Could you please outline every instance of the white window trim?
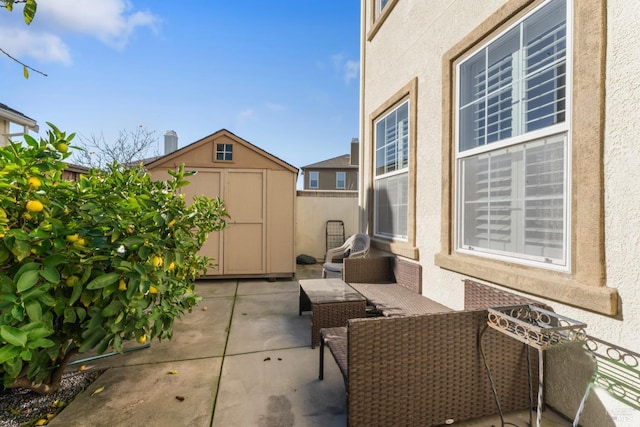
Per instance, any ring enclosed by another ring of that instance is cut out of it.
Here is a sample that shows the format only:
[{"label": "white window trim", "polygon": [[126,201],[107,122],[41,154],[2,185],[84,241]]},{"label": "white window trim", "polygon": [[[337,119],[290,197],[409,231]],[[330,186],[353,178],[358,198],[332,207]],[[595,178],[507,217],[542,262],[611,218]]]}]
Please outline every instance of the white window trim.
[{"label": "white window trim", "polygon": [[[459,253],[482,257],[494,260],[564,272],[570,272],[572,263],[571,242],[571,219],[572,197],[571,193],[572,143],[572,131],[571,127],[573,110],[573,21],[573,0],[566,0],[567,7],[566,12],[566,70],[565,121],[561,123],[527,133],[460,152],[459,127],[455,127],[454,131],[455,163],[455,192],[453,200],[454,225],[453,230],[454,250]],[[461,240],[461,226],[463,218],[461,210],[461,187],[464,183],[461,178],[460,161],[464,158],[475,156],[481,153],[487,153],[511,146],[514,146],[563,133],[567,138],[564,181],[565,185],[565,203],[564,232],[565,261],[564,265],[549,263],[531,258],[529,260],[520,253],[518,257],[505,255],[487,250],[472,250],[462,247]],[[469,52],[467,59],[473,57],[476,53],[485,49],[495,41],[539,10],[549,4],[551,0],[547,0],[477,48]],[[461,89],[460,85],[461,67],[466,60],[457,63],[455,85],[456,94],[455,107],[455,123],[460,123],[460,99]]]},{"label": "white window trim", "polygon": [[[309,174],[309,188],[312,189],[318,189],[319,187],[319,172],[317,171],[310,171]],[[316,182],[315,186],[311,184],[314,180]],[[311,177],[315,175],[316,178],[314,179]]]},{"label": "white window trim", "polygon": [[[346,172],[342,171],[338,171],[337,173],[336,171],[336,189],[345,189],[346,187]],[[342,180],[340,180],[339,176],[342,176]],[[340,185],[340,181],[342,181],[342,185]]]},{"label": "white window trim", "polygon": [[[373,215],[374,224],[373,231],[373,236],[401,242],[408,242],[409,224],[409,216],[406,220],[407,228],[404,235],[397,235],[386,233],[382,233],[378,231],[378,195],[375,189],[377,181],[400,175],[407,175],[407,217],[409,215],[410,203],[409,199],[410,195],[409,175],[411,160],[411,125],[411,99],[406,99],[387,111],[386,113],[373,122],[374,135],[373,136],[373,190],[374,194]],[[407,106],[407,128],[408,132],[407,137],[408,142],[407,153],[407,167],[378,175],[376,174],[377,156],[377,123],[385,119],[406,104]]]}]

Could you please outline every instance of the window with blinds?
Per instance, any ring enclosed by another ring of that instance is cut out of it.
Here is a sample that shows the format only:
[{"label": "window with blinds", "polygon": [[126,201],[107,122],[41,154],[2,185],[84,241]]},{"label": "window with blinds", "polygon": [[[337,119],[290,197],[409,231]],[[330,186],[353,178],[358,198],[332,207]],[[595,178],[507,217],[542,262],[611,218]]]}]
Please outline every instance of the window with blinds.
[{"label": "window with blinds", "polygon": [[407,239],[408,221],[408,187],[409,145],[409,101],[407,101],[383,117],[375,123],[375,160],[374,193],[374,234],[382,237],[403,239]]},{"label": "window with blinds", "polygon": [[521,259],[564,267],[568,265],[568,153],[569,149],[566,101],[567,93],[567,0],[550,0],[459,65],[457,152],[458,166],[457,249]]},{"label": "window with blinds", "polygon": [[345,189],[346,185],[346,172],[336,172],[336,189]]}]

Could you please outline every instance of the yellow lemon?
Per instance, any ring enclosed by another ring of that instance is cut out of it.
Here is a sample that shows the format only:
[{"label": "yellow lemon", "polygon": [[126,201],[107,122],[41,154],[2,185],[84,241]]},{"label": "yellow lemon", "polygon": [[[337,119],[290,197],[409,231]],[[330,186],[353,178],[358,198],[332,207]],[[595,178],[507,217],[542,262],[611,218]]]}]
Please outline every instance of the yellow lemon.
[{"label": "yellow lemon", "polygon": [[70,276],[66,279],[66,285],[70,287],[72,287],[76,285],[79,281],[79,277],[74,275]]},{"label": "yellow lemon", "polygon": [[154,285],[150,286],[149,291],[150,294],[156,294],[158,293],[158,289],[154,286],[152,286]]},{"label": "yellow lemon", "polygon": [[86,243],[84,238],[78,238],[75,242],[76,245],[81,246],[85,246]]},{"label": "yellow lemon", "polygon": [[74,242],[78,241],[79,237],[79,236],[76,232],[76,234],[66,236],[66,240],[70,242]]},{"label": "yellow lemon", "polygon": [[42,211],[44,207],[42,203],[40,201],[36,200],[31,200],[26,203],[26,207],[27,211],[32,212],[40,212]]},{"label": "yellow lemon", "polygon": [[32,215],[30,213],[26,212],[23,215],[23,216],[26,220],[30,220],[32,219]]},{"label": "yellow lemon", "polygon": [[65,143],[60,143],[56,145],[56,149],[62,153],[67,153],[68,149],[68,145]]},{"label": "yellow lemon", "polygon": [[123,291],[127,290],[127,285],[124,279],[120,279],[119,284],[118,290]]},{"label": "yellow lemon", "polygon": [[141,335],[143,336],[140,336],[137,340],[138,343],[142,344],[146,343],[147,339],[146,335]]},{"label": "yellow lemon", "polygon": [[162,265],[162,261],[163,261],[161,257],[157,256],[153,256],[152,261],[152,266],[156,268]]},{"label": "yellow lemon", "polygon": [[173,227],[173,224],[174,226],[176,222],[175,219],[172,219],[168,224],[167,223],[168,227]]},{"label": "yellow lemon", "polygon": [[175,265],[174,262],[171,262],[167,268],[168,271],[173,271],[175,269]]},{"label": "yellow lemon", "polygon": [[28,184],[32,187],[36,189],[40,187],[42,184],[40,180],[36,177],[29,177],[28,180]]}]

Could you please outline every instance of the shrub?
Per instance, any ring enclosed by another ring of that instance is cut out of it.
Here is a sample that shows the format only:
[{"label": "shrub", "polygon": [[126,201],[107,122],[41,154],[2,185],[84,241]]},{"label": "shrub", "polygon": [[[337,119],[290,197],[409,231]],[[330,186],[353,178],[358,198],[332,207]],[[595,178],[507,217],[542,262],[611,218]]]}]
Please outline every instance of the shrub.
[{"label": "shrub", "polygon": [[121,352],[124,341],[171,338],[174,320],[193,308],[200,299],[194,292],[194,280],[205,272],[211,260],[197,254],[209,233],[225,228],[227,213],[221,200],[196,196],[189,205],[177,189],[188,184],[189,173],[182,167],[170,172],[172,179],[156,182],[140,167],[126,169],[114,164],[106,170],[93,170],[76,181],[65,180],[62,176],[72,135],[68,136],[50,124],[46,139],[37,140],[25,135],[25,144],[11,144],[0,149],[0,369],[6,387],[25,387],[42,394],[54,392],[59,386],[61,376],[72,354],[96,349],[99,354],[110,348]]}]

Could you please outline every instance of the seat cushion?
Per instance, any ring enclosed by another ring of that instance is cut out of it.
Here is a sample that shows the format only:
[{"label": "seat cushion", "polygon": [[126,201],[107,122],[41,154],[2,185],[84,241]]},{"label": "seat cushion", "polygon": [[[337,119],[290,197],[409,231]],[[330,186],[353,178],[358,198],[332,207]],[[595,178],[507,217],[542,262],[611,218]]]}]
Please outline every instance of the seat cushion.
[{"label": "seat cushion", "polygon": [[323,269],[327,271],[336,272],[342,272],[343,268],[343,264],[341,263],[324,263],[323,265]]}]

